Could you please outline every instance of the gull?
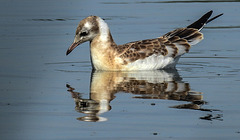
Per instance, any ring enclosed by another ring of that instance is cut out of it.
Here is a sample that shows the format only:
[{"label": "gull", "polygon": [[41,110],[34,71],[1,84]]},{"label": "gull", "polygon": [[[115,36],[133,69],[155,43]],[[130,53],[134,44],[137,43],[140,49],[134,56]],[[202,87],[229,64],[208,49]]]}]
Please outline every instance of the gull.
[{"label": "gull", "polygon": [[110,31],[109,27],[105,21],[101,18],[97,16],[90,16],[80,21],[77,27],[74,40],[71,46],[67,49],[66,56],[70,53],[79,45],[85,42],[90,41],[90,51],[92,67],[94,70],[117,71],[128,71],[149,70],[166,69],[175,67],[179,59],[183,54],[188,53],[191,46],[197,44],[203,39],[203,35],[200,31],[206,24],[224,14],[220,14],[210,19],[213,12],[212,10],[202,16],[201,18],[190,25],[184,28],[179,28],[167,33],[164,35],[153,39],[149,39],[137,41],[132,42],[121,45],[117,45],[114,41]]}]

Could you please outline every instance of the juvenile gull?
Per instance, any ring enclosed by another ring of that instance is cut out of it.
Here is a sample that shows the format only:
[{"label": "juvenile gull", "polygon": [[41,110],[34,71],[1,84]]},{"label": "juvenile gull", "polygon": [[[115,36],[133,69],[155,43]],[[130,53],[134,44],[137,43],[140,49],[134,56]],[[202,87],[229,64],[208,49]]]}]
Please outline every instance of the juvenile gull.
[{"label": "juvenile gull", "polygon": [[90,16],[82,20],[79,24],[77,28],[74,40],[71,46],[67,49],[66,56],[74,49],[83,42],[90,41],[91,60],[93,69],[99,70],[114,71],[121,71],[144,70],[154,70],[159,69],[174,68],[180,57],[184,54],[188,52],[191,46],[196,44],[203,39],[203,34],[200,32],[204,25],[224,14],[220,14],[210,19],[209,19],[213,11],[209,11],[198,20],[190,25],[184,28],[179,28],[172,31],[160,37],[153,39],[149,39],[127,43],[122,45],[117,45],[114,41],[111,34],[108,26],[106,22],[101,18],[97,16]]}]

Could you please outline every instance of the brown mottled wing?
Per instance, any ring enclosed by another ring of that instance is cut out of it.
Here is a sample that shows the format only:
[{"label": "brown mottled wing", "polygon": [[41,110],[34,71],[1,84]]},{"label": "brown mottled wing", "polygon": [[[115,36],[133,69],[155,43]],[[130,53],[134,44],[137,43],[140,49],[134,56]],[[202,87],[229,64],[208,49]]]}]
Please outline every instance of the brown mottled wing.
[{"label": "brown mottled wing", "polygon": [[161,37],[154,39],[150,39],[133,42],[117,46],[117,52],[119,56],[120,57],[124,60],[124,64],[125,63],[133,62],[139,59],[143,59],[152,55],[156,55],[158,56],[160,55],[167,56],[175,58],[189,51],[191,45],[193,45],[197,43],[203,39],[203,35],[197,29],[189,28],[180,28],[168,33]]}]

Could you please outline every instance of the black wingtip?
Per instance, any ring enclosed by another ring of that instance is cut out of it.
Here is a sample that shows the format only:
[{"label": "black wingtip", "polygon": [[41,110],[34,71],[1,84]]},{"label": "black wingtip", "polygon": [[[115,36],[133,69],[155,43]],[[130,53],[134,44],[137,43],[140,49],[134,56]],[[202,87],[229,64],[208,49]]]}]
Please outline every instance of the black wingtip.
[{"label": "black wingtip", "polygon": [[201,29],[204,25],[205,24],[208,22],[208,18],[209,19],[213,12],[212,10],[210,11],[205,14],[198,20],[191,24],[192,25],[187,26],[187,28],[190,28]]},{"label": "black wingtip", "polygon": [[206,22],[206,24],[219,17],[223,15],[223,13],[220,14],[210,19]]}]

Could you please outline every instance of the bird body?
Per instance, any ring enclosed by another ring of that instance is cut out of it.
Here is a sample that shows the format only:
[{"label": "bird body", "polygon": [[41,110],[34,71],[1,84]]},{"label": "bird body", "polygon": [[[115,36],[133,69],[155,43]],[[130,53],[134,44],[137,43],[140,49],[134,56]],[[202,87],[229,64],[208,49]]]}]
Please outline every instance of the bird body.
[{"label": "bird body", "polygon": [[205,24],[222,15],[221,14],[213,18],[209,19],[212,13],[212,10],[204,15],[197,21],[185,28],[179,28],[164,35],[160,37],[153,39],[149,39],[127,43],[122,45],[117,45],[114,41],[109,28],[106,22],[101,18],[97,16],[90,16],[82,20],[79,24],[76,31],[75,38],[73,43],[68,49],[66,54],[68,55],[71,51],[83,42],[90,41],[91,60],[93,68],[97,70],[116,71],[148,70],[164,69],[169,68],[174,68],[179,59],[183,54],[188,52],[191,46],[196,44],[203,39],[203,34],[199,32]]}]

